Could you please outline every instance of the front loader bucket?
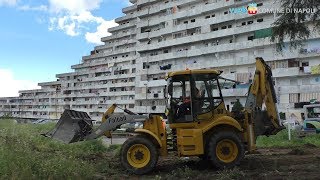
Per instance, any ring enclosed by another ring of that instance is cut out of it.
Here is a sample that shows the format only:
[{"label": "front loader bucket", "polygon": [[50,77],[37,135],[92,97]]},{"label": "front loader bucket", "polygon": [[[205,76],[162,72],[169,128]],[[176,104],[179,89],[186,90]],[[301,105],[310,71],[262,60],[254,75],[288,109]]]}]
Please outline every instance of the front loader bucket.
[{"label": "front loader bucket", "polygon": [[53,138],[66,143],[70,143],[77,142],[83,140],[83,138],[92,132],[92,120],[91,119],[86,112],[83,112],[71,110],[65,110],[61,116],[59,120],[54,129],[45,134],[43,134],[44,136]]}]

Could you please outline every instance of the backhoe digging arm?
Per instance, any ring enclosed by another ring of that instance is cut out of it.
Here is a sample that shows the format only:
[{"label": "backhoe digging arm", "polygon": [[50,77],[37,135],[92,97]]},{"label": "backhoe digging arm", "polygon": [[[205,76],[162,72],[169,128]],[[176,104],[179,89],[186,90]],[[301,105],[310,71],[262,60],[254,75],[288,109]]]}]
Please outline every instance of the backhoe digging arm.
[{"label": "backhoe digging arm", "polygon": [[143,122],[147,120],[149,116],[145,115],[138,115],[126,109],[123,110],[129,115],[119,114],[117,115],[113,113],[117,106],[116,104],[113,104],[104,114],[102,118],[102,124],[92,133],[85,137],[84,136],[84,140],[89,140],[98,138],[104,135],[109,138],[111,138],[111,131],[116,129],[118,127],[123,124],[135,122]]},{"label": "backhoe digging arm", "polygon": [[249,89],[245,107],[247,125],[249,130],[248,135],[249,136],[251,149],[255,149],[255,140],[257,136],[262,135],[274,135],[284,128],[283,127],[280,122],[277,107],[277,101],[273,82],[272,77],[272,70],[265,62],[260,56],[256,60],[256,69],[252,84]]},{"label": "backhoe digging arm", "polygon": [[59,121],[53,130],[47,133],[43,134],[44,136],[53,138],[62,141],[66,143],[71,143],[80,141],[85,140],[90,140],[98,138],[104,135],[110,138],[111,136],[111,131],[117,129],[120,125],[128,123],[137,122],[141,122],[146,121],[150,117],[147,115],[138,115],[126,109],[122,109],[129,115],[119,114],[114,114],[114,112],[117,107],[120,108],[114,103],[104,114],[102,118],[102,124],[96,129],[93,128],[92,120],[87,113],[78,111],[69,110],[65,110],[61,117]]}]

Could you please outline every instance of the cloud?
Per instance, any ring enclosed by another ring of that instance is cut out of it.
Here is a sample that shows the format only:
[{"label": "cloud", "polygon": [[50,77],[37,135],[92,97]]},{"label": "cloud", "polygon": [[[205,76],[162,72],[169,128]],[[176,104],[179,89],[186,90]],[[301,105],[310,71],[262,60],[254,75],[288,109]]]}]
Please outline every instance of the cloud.
[{"label": "cloud", "polygon": [[12,97],[17,96],[19,95],[18,91],[22,89],[24,90],[27,89],[36,89],[41,88],[36,84],[38,83],[26,80],[18,80],[14,78],[14,75],[12,71],[8,69],[0,69],[0,84],[6,85],[1,88],[0,89],[0,97]]},{"label": "cloud", "polygon": [[106,30],[117,25],[114,20],[110,20],[112,21],[105,21],[101,22],[101,23],[97,28],[96,32],[90,33],[91,32],[87,32],[85,35],[86,40],[90,43],[93,43],[99,45],[103,44],[103,42],[101,42],[101,38],[104,37],[112,35]]},{"label": "cloud", "polygon": [[[112,34],[107,32],[108,28],[113,27],[117,25],[114,20],[108,21],[101,17],[95,16],[91,13],[91,11],[99,8],[102,0],[63,0],[65,1],[57,0],[49,0],[49,10],[51,13],[49,29],[51,31],[55,30],[59,30],[70,36],[76,36],[84,34],[87,42],[97,44],[102,44],[101,38]],[[96,26],[96,32],[89,32],[92,26]]]},{"label": "cloud", "polygon": [[[128,5],[132,4],[127,0],[48,0],[47,5],[41,4],[43,5],[33,6],[27,4],[21,5],[17,4],[19,3],[21,4],[20,0],[0,0],[0,5],[6,5],[15,6],[18,10],[25,11],[39,11],[43,12],[48,13],[48,19],[49,24],[48,27],[49,31],[62,31],[67,35],[72,37],[77,36],[84,35],[87,42],[92,43],[97,45],[104,44],[101,42],[101,38],[111,35],[108,31],[109,28],[114,27],[118,25],[114,20],[106,20],[103,18],[98,16],[94,16],[92,13],[93,10],[99,9],[102,2],[114,1]],[[39,24],[46,21],[40,18],[36,18],[36,20]]]},{"label": "cloud", "polygon": [[16,5],[18,0],[0,0],[0,6],[5,5],[11,6],[15,6]]},{"label": "cloud", "polygon": [[99,8],[102,1],[103,0],[49,0],[50,10],[56,13],[58,13],[66,11],[70,13],[71,14],[77,14],[81,13],[85,11],[90,11]]},{"label": "cloud", "polygon": [[28,5],[24,5],[17,8],[20,10],[27,11],[47,11],[48,9],[49,8],[45,5],[35,6],[33,7]]}]

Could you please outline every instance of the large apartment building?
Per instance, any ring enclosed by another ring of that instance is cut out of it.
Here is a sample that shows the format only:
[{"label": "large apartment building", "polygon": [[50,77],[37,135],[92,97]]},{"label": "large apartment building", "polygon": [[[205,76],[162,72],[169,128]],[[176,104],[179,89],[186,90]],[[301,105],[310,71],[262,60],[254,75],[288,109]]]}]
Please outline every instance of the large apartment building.
[{"label": "large apartment building", "polygon": [[20,91],[20,97],[0,98],[0,116],[8,113],[21,118],[43,118],[58,119],[65,108],[88,112],[92,119],[99,120],[107,107],[114,103],[137,113],[150,113],[163,114],[166,102],[164,96],[165,76],[167,72],[186,69],[213,68],[223,70],[223,77],[242,82],[236,85],[226,82],[222,90],[227,108],[231,109],[237,98],[244,105],[247,91],[255,70],[255,56],[263,57],[272,68],[275,82],[279,111],[289,116],[293,114],[300,119],[303,117],[302,106],[314,99],[320,100],[320,34],[315,34],[299,49],[284,48],[282,53],[276,52],[276,45],[270,41],[271,27],[278,15],[267,10],[273,9],[280,6],[273,0],[254,0],[258,13],[253,15],[247,13],[231,11],[232,9],[246,7],[254,1],[249,0],[131,0],[133,5],[123,9],[125,16],[115,19],[119,26],[107,30],[113,35],[102,38],[104,45],[95,47],[89,56],[83,57],[82,63],[72,66],[73,72],[57,75],[57,81],[40,83],[41,89]]}]

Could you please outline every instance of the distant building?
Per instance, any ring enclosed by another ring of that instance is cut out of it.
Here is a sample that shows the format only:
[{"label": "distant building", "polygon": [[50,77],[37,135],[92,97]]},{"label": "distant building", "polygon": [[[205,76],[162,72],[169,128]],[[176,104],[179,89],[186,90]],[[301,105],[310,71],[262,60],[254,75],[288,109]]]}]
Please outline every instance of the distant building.
[{"label": "distant building", "polygon": [[147,0],[131,0],[133,5],[123,9],[125,16],[115,19],[119,26],[107,30],[113,35],[101,39],[105,44],[94,48],[89,56],[84,56],[81,64],[73,65],[74,72],[57,75],[58,80],[54,82],[39,83],[42,89],[36,90],[20,91],[20,97],[6,98],[0,98],[0,116],[6,114],[26,118],[45,118],[58,119],[65,108],[88,112],[93,119],[99,120],[107,107],[114,103],[138,113],[154,113],[163,114],[166,102],[164,96],[165,76],[167,72],[186,69],[214,68],[224,70],[223,77],[243,82],[235,86],[226,82],[222,92],[225,97],[225,104],[230,111],[237,98],[244,105],[247,91],[255,70],[255,57],[263,57],[273,70],[274,80],[277,95],[279,112],[283,112],[288,116],[293,113],[300,119],[303,105],[314,99],[320,99],[320,34],[313,35],[305,45],[296,51],[285,48],[282,54],[276,52],[275,44],[270,42],[271,26],[277,15],[266,10],[279,6],[272,0],[257,0],[255,5],[250,8],[250,13],[245,11],[247,6],[254,1],[242,0],[169,0],[165,1]]}]

